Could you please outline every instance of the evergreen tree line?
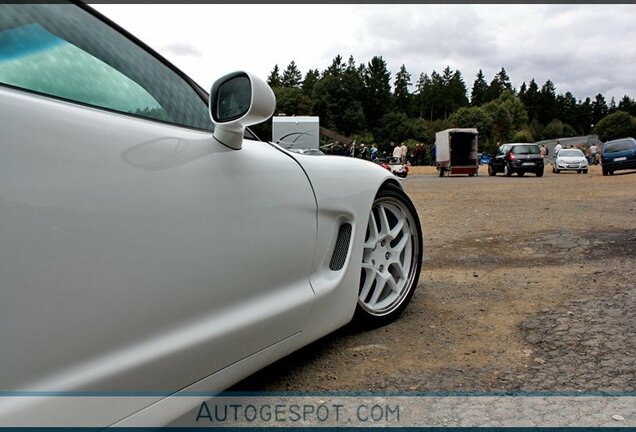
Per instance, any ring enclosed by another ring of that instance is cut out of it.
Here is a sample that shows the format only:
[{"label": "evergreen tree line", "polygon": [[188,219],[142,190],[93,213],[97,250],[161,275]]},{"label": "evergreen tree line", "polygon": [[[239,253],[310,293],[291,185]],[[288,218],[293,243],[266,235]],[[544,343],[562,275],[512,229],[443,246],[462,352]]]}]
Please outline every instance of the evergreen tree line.
[{"label": "evergreen tree line", "polygon": [[[636,101],[625,95],[617,104],[613,97],[609,103],[600,92],[593,99],[577,100],[570,91],[558,95],[553,81],[548,80],[540,86],[534,79],[523,83],[518,90],[513,87],[504,67],[488,82],[481,69],[477,74],[469,93],[461,72],[447,67],[440,73],[434,70],[429,74],[421,73],[415,82],[403,64],[393,79],[382,56],[375,56],[367,63],[357,65],[352,55],[346,62],[339,54],[325,70],[311,69],[303,75],[293,60],[282,72],[276,64],[266,80],[277,96],[277,106],[275,114],[320,116],[321,125],[364,143],[375,143],[385,150],[390,142],[407,141],[433,143],[435,132],[451,127],[476,127],[480,134],[480,148],[491,151],[497,142],[533,142],[546,139],[598,133],[603,140],[636,134]],[[256,132],[264,137],[271,137],[271,121],[256,128]]]}]

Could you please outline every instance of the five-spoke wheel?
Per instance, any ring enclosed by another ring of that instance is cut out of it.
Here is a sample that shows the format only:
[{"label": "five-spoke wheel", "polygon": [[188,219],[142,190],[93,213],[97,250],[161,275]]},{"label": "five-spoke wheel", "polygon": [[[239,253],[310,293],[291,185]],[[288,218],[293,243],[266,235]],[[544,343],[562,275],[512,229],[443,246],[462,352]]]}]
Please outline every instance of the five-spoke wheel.
[{"label": "five-spoke wheel", "polygon": [[360,285],[355,320],[359,323],[374,326],[383,325],[395,319],[408,304],[418,282],[422,258],[422,237],[419,219],[415,208],[410,200],[400,188],[389,184],[376,195],[369,219],[364,244]]}]

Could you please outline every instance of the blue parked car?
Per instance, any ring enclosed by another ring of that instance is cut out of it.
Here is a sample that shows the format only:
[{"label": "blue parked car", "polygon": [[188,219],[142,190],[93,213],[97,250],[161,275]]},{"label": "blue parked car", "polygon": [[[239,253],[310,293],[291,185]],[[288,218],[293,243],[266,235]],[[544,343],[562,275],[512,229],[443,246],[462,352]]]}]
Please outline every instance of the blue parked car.
[{"label": "blue parked car", "polygon": [[482,165],[488,165],[490,161],[491,158],[489,154],[485,152],[484,152],[480,154],[479,160],[479,164]]},{"label": "blue parked car", "polygon": [[630,169],[636,169],[636,140],[633,138],[623,138],[606,142],[603,146],[601,154],[601,158],[602,172],[604,176],[613,175],[615,170]]}]

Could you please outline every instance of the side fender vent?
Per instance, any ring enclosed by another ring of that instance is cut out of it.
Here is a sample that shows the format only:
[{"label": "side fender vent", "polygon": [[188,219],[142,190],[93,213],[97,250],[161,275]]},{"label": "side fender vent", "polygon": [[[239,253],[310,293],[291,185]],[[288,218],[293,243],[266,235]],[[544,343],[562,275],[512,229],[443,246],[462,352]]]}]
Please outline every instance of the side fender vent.
[{"label": "side fender vent", "polygon": [[332,256],[329,265],[330,270],[335,271],[341,270],[344,266],[347,255],[351,237],[352,229],[352,225],[349,223],[345,223],[340,226]]}]

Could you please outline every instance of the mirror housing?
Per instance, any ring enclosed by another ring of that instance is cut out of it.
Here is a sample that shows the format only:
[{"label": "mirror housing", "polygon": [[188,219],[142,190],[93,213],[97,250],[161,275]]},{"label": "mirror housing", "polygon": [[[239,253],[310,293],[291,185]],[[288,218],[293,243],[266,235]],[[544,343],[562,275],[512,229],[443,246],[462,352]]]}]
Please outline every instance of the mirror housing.
[{"label": "mirror housing", "polygon": [[242,146],[244,131],[247,126],[260,123],[268,119],[273,115],[276,104],[276,99],[272,90],[266,82],[248,72],[238,71],[226,75],[216,80],[212,86],[209,99],[209,112],[211,120],[215,124],[214,137],[220,143],[238,151]]}]

